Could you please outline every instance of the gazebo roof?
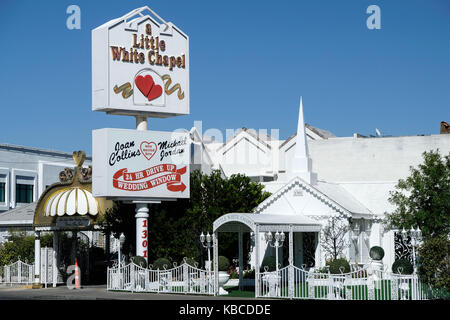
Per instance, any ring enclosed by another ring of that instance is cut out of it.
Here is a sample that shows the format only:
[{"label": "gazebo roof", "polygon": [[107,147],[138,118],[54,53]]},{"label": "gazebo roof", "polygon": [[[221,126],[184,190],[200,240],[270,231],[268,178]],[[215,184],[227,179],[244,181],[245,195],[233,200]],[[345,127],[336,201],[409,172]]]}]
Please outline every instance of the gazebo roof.
[{"label": "gazebo roof", "polygon": [[321,227],[320,223],[301,215],[262,214],[246,213],[230,213],[222,216],[215,220],[213,224],[213,232],[226,232],[251,231],[255,232],[257,226],[259,231],[281,231],[286,232],[290,231],[299,232],[319,232]]},{"label": "gazebo roof", "polygon": [[106,210],[112,207],[112,201],[101,198],[94,198],[92,195],[92,171],[91,167],[85,168],[82,167],[85,157],[85,152],[80,151],[72,153],[76,165],[74,169],[66,168],[59,175],[60,181],[48,187],[39,199],[36,205],[33,221],[33,228],[40,231],[45,230],[79,229],[84,228],[93,229],[99,215],[104,214]]}]

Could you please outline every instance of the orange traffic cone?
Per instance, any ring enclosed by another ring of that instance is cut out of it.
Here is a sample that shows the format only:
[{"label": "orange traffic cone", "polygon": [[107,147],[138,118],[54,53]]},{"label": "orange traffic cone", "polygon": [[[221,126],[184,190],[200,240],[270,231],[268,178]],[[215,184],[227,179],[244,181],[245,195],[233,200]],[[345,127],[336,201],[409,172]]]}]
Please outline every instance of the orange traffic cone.
[{"label": "orange traffic cone", "polygon": [[76,289],[80,289],[80,284],[79,273],[79,269],[76,257],[75,260],[75,287]]}]

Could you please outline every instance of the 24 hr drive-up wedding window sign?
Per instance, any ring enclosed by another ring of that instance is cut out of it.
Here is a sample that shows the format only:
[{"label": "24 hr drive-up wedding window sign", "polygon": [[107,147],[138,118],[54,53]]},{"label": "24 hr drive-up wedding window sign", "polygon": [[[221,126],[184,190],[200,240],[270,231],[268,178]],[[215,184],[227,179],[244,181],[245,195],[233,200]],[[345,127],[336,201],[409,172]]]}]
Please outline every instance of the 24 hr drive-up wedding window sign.
[{"label": "24 hr drive-up wedding window sign", "polygon": [[143,131],[105,128],[93,131],[93,196],[98,197],[145,199],[150,198],[166,199],[171,198],[189,198],[189,142],[187,133],[150,131]]},{"label": "24 hr drive-up wedding window sign", "polygon": [[92,31],[92,110],[97,111],[103,111],[114,114],[147,116],[164,118],[179,115],[189,114],[189,37],[171,23],[165,21],[146,6],[132,11],[124,16],[110,21]]}]

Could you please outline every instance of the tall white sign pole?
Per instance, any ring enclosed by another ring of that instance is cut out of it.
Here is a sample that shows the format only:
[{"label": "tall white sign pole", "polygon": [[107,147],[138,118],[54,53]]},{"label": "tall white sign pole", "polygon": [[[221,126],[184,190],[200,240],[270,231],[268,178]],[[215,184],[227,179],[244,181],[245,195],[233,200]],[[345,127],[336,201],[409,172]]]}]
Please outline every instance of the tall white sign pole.
[{"label": "tall white sign pole", "polygon": [[[136,222],[136,256],[140,256],[144,258],[148,263],[148,225],[149,209],[147,203],[136,203],[136,216],[135,214]],[[139,131],[147,131],[147,117],[136,116],[136,129]]]},{"label": "tall white sign pole", "polygon": [[[92,110],[121,115],[136,117],[136,131],[147,131],[147,117],[163,118],[189,114],[189,37],[171,22],[167,22],[146,6],[134,10],[119,18],[111,20],[92,30]],[[111,197],[131,201],[136,204],[136,255],[143,256],[148,262],[148,231],[149,203],[160,203],[162,199],[189,198],[189,161],[182,158],[188,155],[186,138],[180,137],[176,142],[174,137],[167,139],[164,132],[159,132],[158,137],[151,139],[165,140],[161,146],[151,140],[147,141],[142,137],[155,135],[140,132],[138,140],[120,142],[127,138],[125,131],[121,136],[118,131],[98,130],[93,138],[93,155],[93,168],[96,173],[92,184],[95,197]],[[157,151],[183,160],[180,168],[168,157],[153,157]],[[115,136],[116,141],[112,150],[100,141],[109,141],[109,133]],[[114,166],[116,171],[107,181],[106,176]],[[108,160],[105,166],[103,155],[109,153]],[[118,167],[119,162],[128,168]]]}]

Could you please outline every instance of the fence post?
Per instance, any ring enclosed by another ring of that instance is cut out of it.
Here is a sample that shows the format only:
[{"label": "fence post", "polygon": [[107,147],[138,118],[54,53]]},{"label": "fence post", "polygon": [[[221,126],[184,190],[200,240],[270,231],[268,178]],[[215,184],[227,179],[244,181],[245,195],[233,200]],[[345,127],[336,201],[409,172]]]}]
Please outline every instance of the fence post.
[{"label": "fence post", "polygon": [[150,273],[149,269],[146,268],[144,271],[145,273],[144,281],[145,281],[144,287],[144,291],[150,291],[150,282],[149,271]]},{"label": "fence post", "polygon": [[188,266],[186,262],[184,262],[183,265],[183,272],[184,288],[184,292],[186,295],[189,291],[189,282],[188,275],[189,277],[188,270]]},{"label": "fence post", "polygon": [[22,272],[21,268],[22,270],[21,266],[21,262],[19,259],[18,264],[18,282],[20,285],[21,281],[21,270]]},{"label": "fence post", "polygon": [[288,272],[288,290],[289,298],[292,299],[294,298],[294,266],[292,265],[292,261],[290,261]]},{"label": "fence post", "polygon": [[391,300],[398,300],[398,281],[394,275],[392,275],[391,278]]},{"label": "fence post", "polygon": [[134,263],[131,263],[129,264],[130,268],[130,277],[131,292],[134,292],[135,286],[135,270]]},{"label": "fence post", "polygon": [[158,267],[157,272],[157,284],[158,282],[157,290],[158,294],[160,292],[160,288],[161,284],[160,279],[160,271]]}]

